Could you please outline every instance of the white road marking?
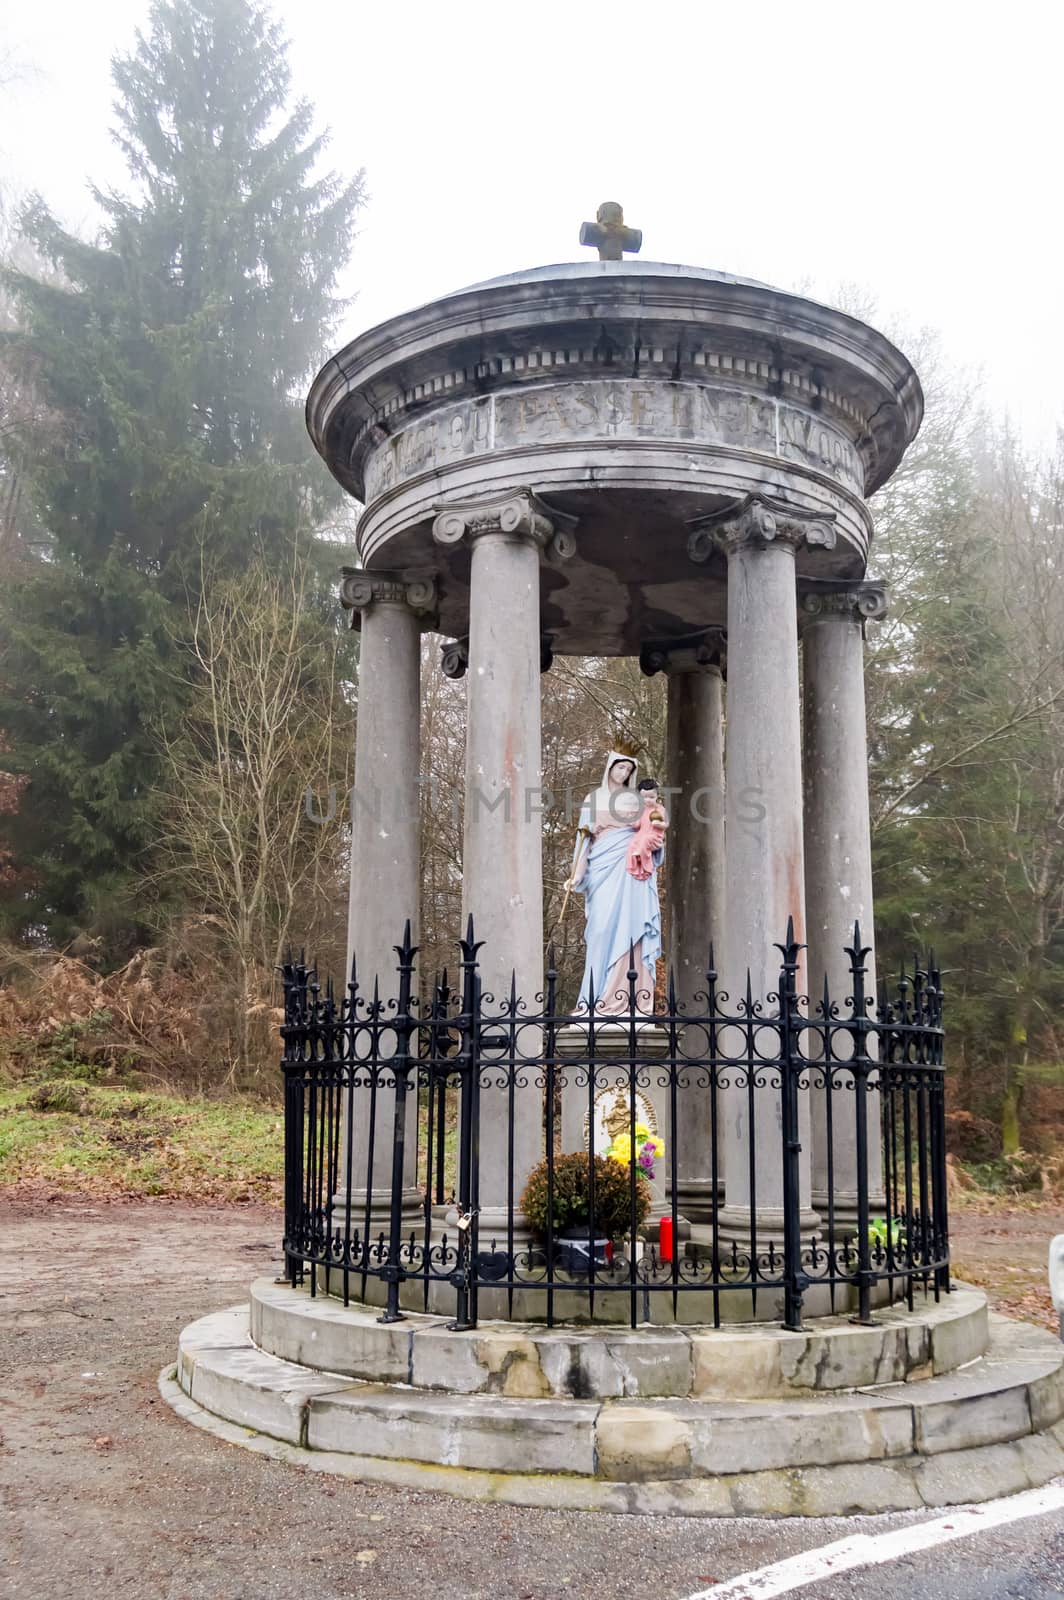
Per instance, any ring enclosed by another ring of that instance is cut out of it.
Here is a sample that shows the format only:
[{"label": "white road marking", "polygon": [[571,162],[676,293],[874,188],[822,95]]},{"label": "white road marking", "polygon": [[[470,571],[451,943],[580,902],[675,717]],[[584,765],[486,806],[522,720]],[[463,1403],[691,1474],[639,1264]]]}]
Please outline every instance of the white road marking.
[{"label": "white road marking", "polygon": [[770,1600],[846,1570],[885,1563],[945,1542],[966,1537],[1025,1518],[1064,1509],[1064,1480],[1042,1488],[956,1511],[930,1521],[912,1524],[881,1535],[856,1535],[748,1573],[687,1596],[685,1600]]}]

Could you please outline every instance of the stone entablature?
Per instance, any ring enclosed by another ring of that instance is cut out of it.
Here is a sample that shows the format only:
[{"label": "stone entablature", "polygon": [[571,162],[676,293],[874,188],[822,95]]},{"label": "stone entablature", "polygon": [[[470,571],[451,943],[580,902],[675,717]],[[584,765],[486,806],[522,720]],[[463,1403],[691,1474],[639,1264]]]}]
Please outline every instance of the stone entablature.
[{"label": "stone entablature", "polygon": [[[474,368],[453,370],[427,384],[401,391],[371,414],[350,441],[351,460],[358,459],[364,440],[374,443],[373,430],[388,429],[392,419],[404,413],[414,413],[430,400],[453,391],[482,388],[489,378],[519,384],[527,379],[534,383],[545,375],[577,378],[582,370],[597,381],[604,375],[615,379],[618,371],[641,375],[643,381],[652,381],[667,375],[671,382],[698,385],[698,379],[733,381],[738,386],[771,386],[775,394],[791,393],[799,404],[815,403],[821,415],[834,413],[867,431],[869,419],[859,414],[855,405],[834,389],[822,386],[798,370],[739,356],[696,350],[685,363],[682,348],[667,353],[661,346],[648,350],[633,346],[622,350],[541,350],[477,363]],[[685,380],[677,377],[678,370],[686,371]]]},{"label": "stone entablature", "polygon": [[467,387],[479,392],[576,374],[738,386],[838,419],[864,465],[862,492],[869,495],[890,475],[922,418],[922,396],[911,366],[889,341],[852,317],[801,297],[709,270],[631,261],[568,264],[521,273],[463,290],[371,329],[339,353],[320,373],[308,398],[307,423],[316,446],[352,492],[363,498],[363,469],[382,438],[391,438],[406,420]]},{"label": "stone entablature", "polygon": [[424,473],[434,474],[454,463],[556,441],[585,442],[658,440],[687,445],[752,449],[828,476],[849,494],[863,494],[864,469],[858,449],[842,427],[823,412],[817,415],[776,396],[763,396],[724,386],[601,377],[597,380],[563,380],[532,390],[513,389],[455,402],[390,434],[367,458],[363,478],[367,502]]},{"label": "stone entablature", "polygon": [[702,569],[692,574],[689,547],[693,525],[758,497],[786,504],[812,527],[830,526],[831,540],[803,539],[796,553],[798,578],[849,581],[863,576],[873,530],[864,497],[888,477],[920,423],[923,398],[906,358],[876,332],[832,309],[721,273],[649,263],[608,261],[545,268],[476,286],[393,319],[355,340],[318,374],[306,407],[312,438],[340,483],[364,502],[357,540],[363,569],[435,573],[440,631],[459,638],[469,632],[470,537],[440,537],[464,515],[472,529],[479,509],[531,494],[556,530],[544,544],[548,558],[573,556],[562,571],[541,569],[541,618],[558,654],[637,654],[650,638],[680,637],[725,620],[724,557],[695,538]]}]

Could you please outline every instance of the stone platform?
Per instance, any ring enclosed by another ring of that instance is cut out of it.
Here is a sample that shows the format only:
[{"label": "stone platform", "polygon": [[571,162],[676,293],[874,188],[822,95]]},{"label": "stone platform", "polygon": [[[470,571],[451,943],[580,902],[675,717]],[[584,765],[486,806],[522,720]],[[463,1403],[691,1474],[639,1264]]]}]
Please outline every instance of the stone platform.
[{"label": "stone platform", "polygon": [[982,1295],[964,1289],[913,1311],[887,1309],[870,1329],[827,1318],[800,1335],[764,1328],[597,1330],[487,1324],[470,1333],[451,1333],[440,1318],[417,1317],[386,1327],[371,1312],[262,1280],[253,1286],[251,1304],[203,1318],[182,1332],[178,1368],[161,1379],[162,1392],[183,1416],[229,1440],[331,1472],[512,1504],[694,1515],[827,1515],[939,1506],[989,1498],[1044,1483],[1064,1471],[1064,1346],[1043,1331],[988,1314]]},{"label": "stone platform", "polygon": [[263,1279],[252,1284],[249,1317],[250,1339],[260,1351],[297,1364],[369,1382],[399,1383],[458,1394],[496,1393],[515,1398],[632,1398],[757,1399],[787,1397],[921,1378],[951,1371],[984,1354],[989,1338],[985,1296],[973,1290],[958,1291],[909,1314],[903,1307],[886,1308],[873,1327],[854,1326],[843,1316],[818,1320],[803,1334],[739,1324],[720,1328],[584,1326],[546,1328],[543,1324],[482,1321],[475,1331],[452,1332],[443,1317],[410,1315],[391,1326],[378,1322],[379,1308],[350,1304]]}]

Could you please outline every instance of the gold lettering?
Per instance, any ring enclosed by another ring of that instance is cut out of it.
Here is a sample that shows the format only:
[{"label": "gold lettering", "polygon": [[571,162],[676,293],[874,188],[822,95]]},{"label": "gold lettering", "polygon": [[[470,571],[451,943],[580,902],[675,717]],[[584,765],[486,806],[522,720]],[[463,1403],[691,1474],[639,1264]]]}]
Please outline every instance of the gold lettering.
[{"label": "gold lettering", "polygon": [[607,409],[606,428],[607,434],[616,433],[623,421],[625,409],[622,394],[616,389],[610,389],[606,396]]},{"label": "gold lettering", "polygon": [[631,421],[633,429],[652,428],[654,424],[653,407],[653,393],[643,388],[633,387],[631,394]]},{"label": "gold lettering", "polygon": [[672,390],[672,424],[674,429],[678,431],[690,431],[693,425],[692,418],[693,407],[692,403],[693,397],[690,391],[677,387]]},{"label": "gold lettering", "polygon": [[471,449],[472,453],[476,453],[478,449],[487,448],[489,435],[489,414],[490,400],[482,400],[475,403],[472,409],[471,419],[472,427]]},{"label": "gold lettering", "polygon": [[566,431],[572,431],[572,423],[562,404],[562,397],[557,389],[549,389],[546,395],[547,402],[551,415],[558,425]]},{"label": "gold lettering", "polygon": [[426,426],[421,426],[413,430],[409,438],[409,470],[416,470],[426,462],[433,453],[432,446],[433,442],[430,428]]},{"label": "gold lettering", "polygon": [[540,408],[535,394],[521,394],[516,397],[514,428],[514,432],[519,437],[527,434],[538,419]]},{"label": "gold lettering", "polygon": [[586,425],[595,425],[599,420],[599,410],[597,393],[584,384],[572,391],[572,396],[576,404],[583,407],[589,414],[581,419]]}]

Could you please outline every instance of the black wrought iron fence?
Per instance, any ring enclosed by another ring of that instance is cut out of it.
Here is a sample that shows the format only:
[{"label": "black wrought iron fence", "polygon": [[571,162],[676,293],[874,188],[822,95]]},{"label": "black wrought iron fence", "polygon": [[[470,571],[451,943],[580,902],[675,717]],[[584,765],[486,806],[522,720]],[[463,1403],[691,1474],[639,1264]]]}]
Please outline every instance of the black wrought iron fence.
[{"label": "black wrought iron fence", "polygon": [[[459,983],[437,980],[428,999],[419,998],[409,927],[396,949],[396,995],[363,994],[356,971],[340,997],[301,962],[284,966],[285,1252],[289,1279],[382,1305],[382,1320],[397,1320],[408,1309],[447,1310],[458,1327],[475,1326],[479,1314],[555,1321],[594,1318],[715,1323],[770,1313],[795,1330],[812,1291],[819,1309],[849,1309],[868,1322],[875,1298],[949,1290],[941,985],[933,964],[913,966],[873,1003],[859,927],[848,951],[849,993],[840,1007],[826,989],[815,1007],[797,992],[801,948],[788,927],[776,993],[729,999],[710,960],[702,992],[685,1006],[670,986],[663,1007],[637,991],[633,966],[620,1015],[560,1011],[553,960],[531,1010],[513,989],[501,1002],[482,989],[472,921],[460,947]],[[708,1201],[688,1229],[684,1197],[693,1173]]]}]

